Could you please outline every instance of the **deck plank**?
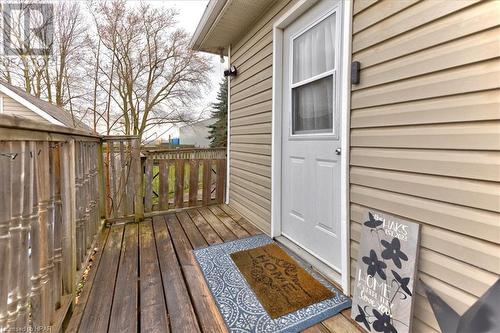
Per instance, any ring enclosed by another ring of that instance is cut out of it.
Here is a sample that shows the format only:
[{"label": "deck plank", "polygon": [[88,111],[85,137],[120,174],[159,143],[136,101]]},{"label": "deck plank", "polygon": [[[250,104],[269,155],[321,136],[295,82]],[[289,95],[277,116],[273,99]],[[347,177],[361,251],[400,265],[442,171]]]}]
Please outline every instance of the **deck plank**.
[{"label": "deck plank", "polygon": [[244,238],[250,236],[250,234],[241,226],[217,206],[209,206],[208,208],[225,226],[229,229],[239,238]]},{"label": "deck plank", "polygon": [[251,235],[258,235],[264,233],[259,229],[255,226],[255,225],[251,223],[232,208],[225,204],[223,204],[219,206],[223,211],[235,221],[239,224]]},{"label": "deck plank", "polygon": [[98,241],[96,245],[97,251],[94,258],[93,262],[93,266],[90,271],[85,282],[85,286],[82,291],[79,297],[78,303],[74,307],[71,316],[71,318],[66,329],[67,332],[77,332],[79,328],[90,295],[97,271],[99,267],[103,251],[107,241],[110,229],[105,227],[101,233]]},{"label": "deck plank", "polygon": [[196,209],[192,209],[187,211],[188,215],[190,216],[194,223],[202,234],[209,245],[218,244],[223,242],[223,241],[210,225]]},{"label": "deck plank", "polygon": [[204,332],[227,332],[225,324],[208,288],[200,269],[193,255],[190,243],[179,222],[176,216],[172,214],[165,217],[174,245],[187,284],[191,294],[194,307],[201,327]]},{"label": "deck plank", "polygon": [[237,239],[237,236],[226,227],[207,207],[202,207],[198,209],[199,212],[212,227],[223,240],[225,242]]},{"label": "deck plank", "polygon": [[153,219],[153,224],[160,267],[171,328],[173,332],[201,332],[200,330],[184,279],[176,255],[172,241],[163,216],[155,216]]},{"label": "deck plank", "polygon": [[331,333],[326,327],[321,324],[323,323],[319,323],[306,329],[301,332],[305,333]]},{"label": "deck plank", "polygon": [[127,224],[125,228],[121,254],[111,312],[109,327],[109,332],[137,332],[138,318],[138,229],[138,225],[134,223],[132,224]]},{"label": "deck plank", "polygon": [[190,241],[193,248],[200,248],[208,246],[207,242],[194,223],[188,214],[184,211],[176,214],[176,215],[182,226],[187,236]]},{"label": "deck plank", "polygon": [[[129,224],[105,229],[100,236],[99,243],[102,249],[96,253],[94,266],[88,275],[87,282],[80,296],[80,304],[76,305],[66,331],[71,332],[203,332],[228,332],[225,324],[192,252],[192,248],[197,248],[251,235],[261,234],[262,232],[227,205],[188,209],[190,210],[160,215],[137,224]],[[303,331],[309,333],[360,333],[359,327],[349,318],[350,312],[346,310],[339,314],[309,328]]]},{"label": "deck plank", "polygon": [[115,226],[111,228],[95,277],[96,282],[92,287],[85,311],[78,332],[81,333],[94,333],[107,332],[116,278],[117,273],[124,228],[123,226]]},{"label": "deck plank", "polygon": [[140,322],[141,332],[150,332],[152,333],[169,332],[170,330],[161,277],[160,270],[156,248],[155,240],[153,236],[152,221],[147,220],[139,224],[139,234],[140,258],[139,262],[140,272]]},{"label": "deck plank", "polygon": [[332,333],[362,333],[362,331],[355,326],[352,321],[346,318],[343,314],[340,313],[335,316],[329,318],[322,322],[324,326],[328,328]]}]

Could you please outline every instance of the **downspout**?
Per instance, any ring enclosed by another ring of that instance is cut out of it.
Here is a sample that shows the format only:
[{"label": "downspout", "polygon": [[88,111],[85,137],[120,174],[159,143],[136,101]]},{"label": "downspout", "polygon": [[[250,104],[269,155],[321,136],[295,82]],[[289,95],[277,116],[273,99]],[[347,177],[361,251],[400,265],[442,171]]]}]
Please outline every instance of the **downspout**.
[{"label": "downspout", "polygon": [[[230,92],[231,84],[231,76],[228,76],[227,99],[227,155],[226,160],[227,158],[226,164],[227,162],[226,169],[226,192],[225,203],[229,205],[230,195],[229,197],[230,183],[230,140],[231,136],[230,133],[231,129],[230,125],[231,113],[230,114],[231,108],[231,90]],[[231,65],[231,44],[228,47],[228,69]]]}]

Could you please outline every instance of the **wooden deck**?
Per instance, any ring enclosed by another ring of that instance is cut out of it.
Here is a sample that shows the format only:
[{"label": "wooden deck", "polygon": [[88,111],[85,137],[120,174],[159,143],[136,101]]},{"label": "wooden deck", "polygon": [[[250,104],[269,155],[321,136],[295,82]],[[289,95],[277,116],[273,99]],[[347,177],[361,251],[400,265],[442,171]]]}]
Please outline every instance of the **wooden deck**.
[{"label": "wooden deck", "polygon": [[[228,332],[191,251],[193,249],[262,233],[259,230],[226,205],[197,208],[155,217],[144,222],[116,225],[105,229],[101,235],[93,267],[90,272],[78,303],[74,309],[66,331],[90,333],[111,332]],[[321,332],[361,332],[349,319],[349,310],[306,330],[310,333]]]}]

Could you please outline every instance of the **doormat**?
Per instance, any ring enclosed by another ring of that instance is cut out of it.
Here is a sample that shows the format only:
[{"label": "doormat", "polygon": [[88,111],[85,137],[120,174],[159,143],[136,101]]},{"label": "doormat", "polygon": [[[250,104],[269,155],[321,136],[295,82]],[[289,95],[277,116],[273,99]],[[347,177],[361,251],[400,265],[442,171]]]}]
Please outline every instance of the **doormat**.
[{"label": "doormat", "polygon": [[236,265],[252,289],[256,296],[271,318],[274,319],[289,313],[334,296],[334,293],[328,289],[315,279],[308,273],[282,249],[277,244],[273,243],[264,246],[234,253],[230,255]]},{"label": "doormat", "polygon": [[291,333],[298,332],[316,324],[330,317],[351,306],[351,301],[330,283],[309,267],[300,259],[291,253],[287,252],[308,273],[331,292],[333,296],[284,315],[273,319],[267,312],[232,259],[230,254],[275,243],[271,238],[265,235],[259,235],[215,245],[193,251],[195,257],[207,282],[209,288],[230,332],[262,333],[273,332],[287,332]]}]

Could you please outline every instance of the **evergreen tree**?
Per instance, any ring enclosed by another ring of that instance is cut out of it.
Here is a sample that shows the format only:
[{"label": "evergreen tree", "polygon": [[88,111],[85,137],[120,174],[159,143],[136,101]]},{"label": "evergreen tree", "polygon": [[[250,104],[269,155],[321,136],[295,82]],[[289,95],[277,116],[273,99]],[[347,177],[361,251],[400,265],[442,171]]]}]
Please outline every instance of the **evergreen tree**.
[{"label": "evergreen tree", "polygon": [[227,78],[223,78],[225,79],[220,83],[219,90],[217,97],[217,102],[212,104],[212,111],[211,116],[216,119],[215,123],[209,126],[209,138],[211,143],[211,147],[225,147],[227,144],[227,111],[228,107],[227,102],[227,87],[228,83]]}]

